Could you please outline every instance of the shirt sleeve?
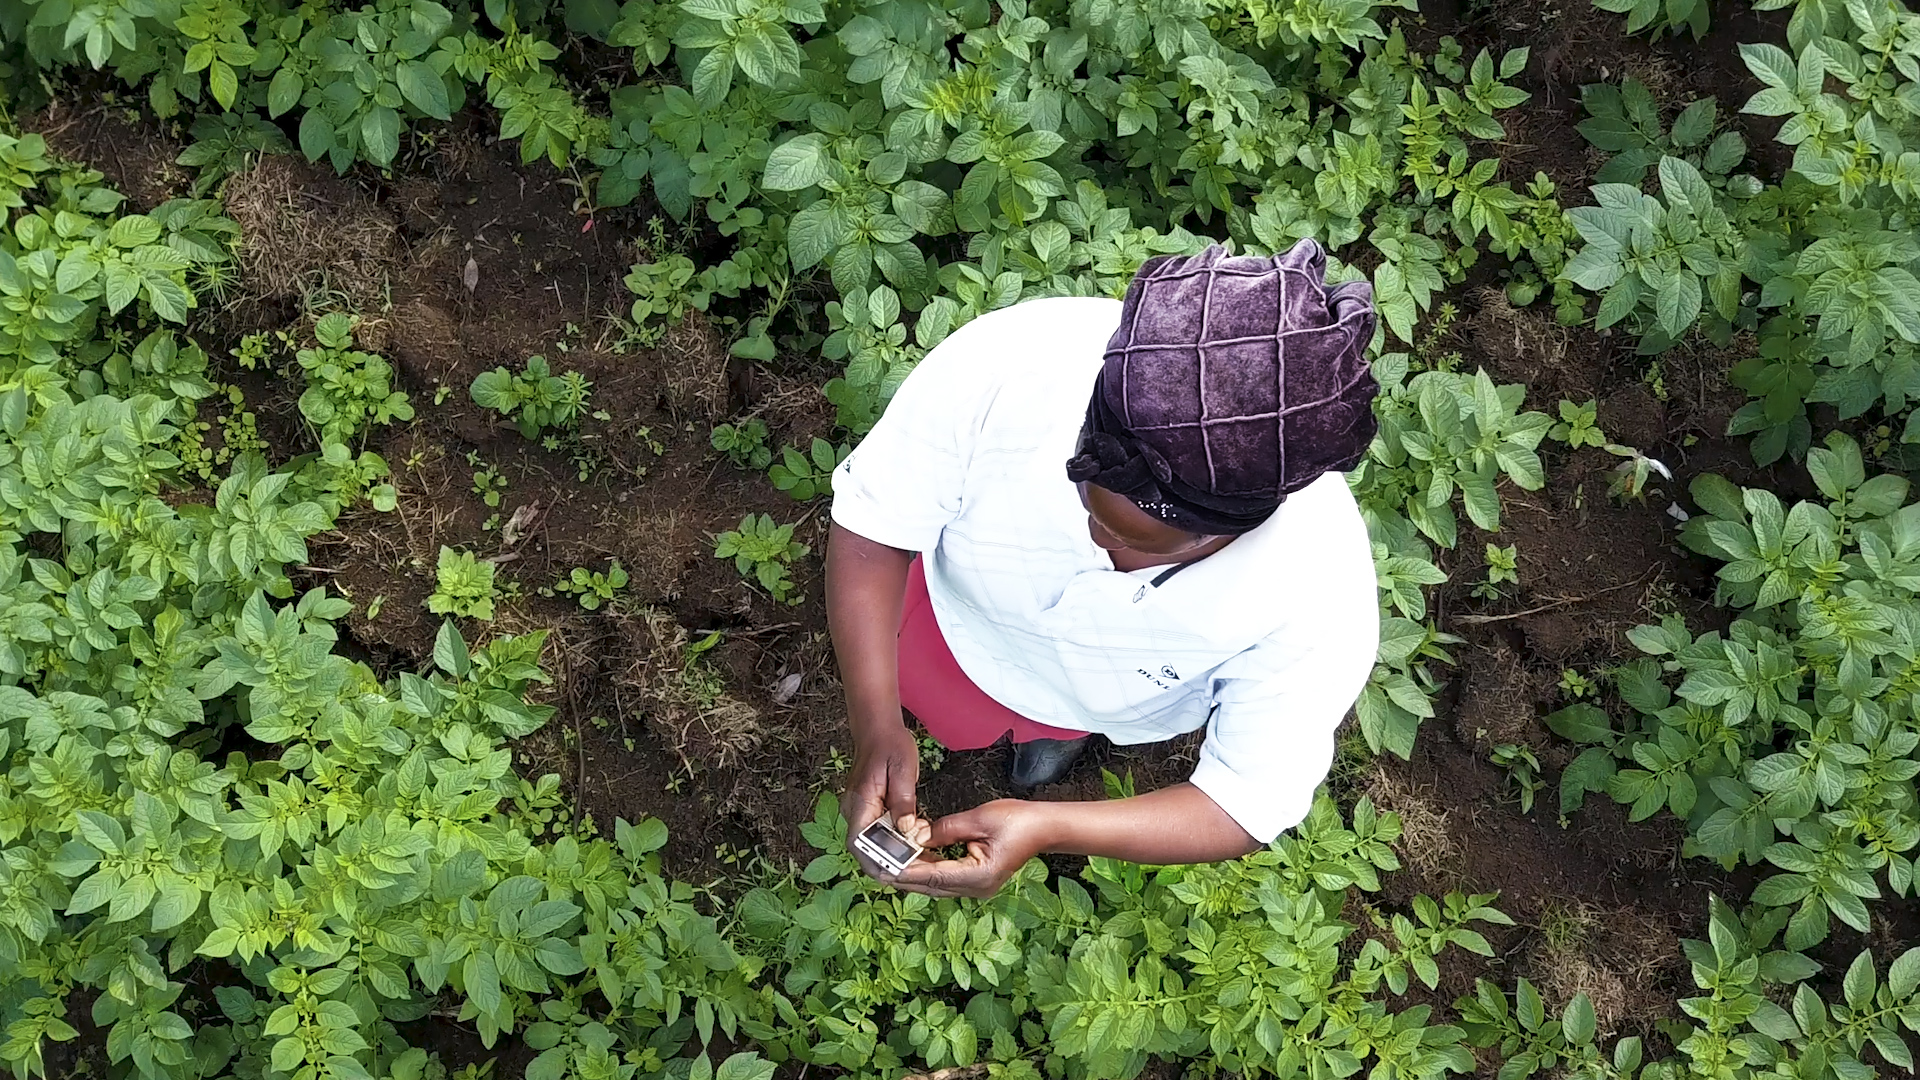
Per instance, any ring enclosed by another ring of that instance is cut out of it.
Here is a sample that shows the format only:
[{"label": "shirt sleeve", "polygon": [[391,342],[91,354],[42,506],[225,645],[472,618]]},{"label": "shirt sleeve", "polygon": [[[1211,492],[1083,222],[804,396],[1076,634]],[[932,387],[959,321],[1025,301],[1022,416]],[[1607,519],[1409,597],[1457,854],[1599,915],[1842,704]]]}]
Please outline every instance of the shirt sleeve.
[{"label": "shirt sleeve", "polygon": [[1214,674],[1214,708],[1192,781],[1257,841],[1266,843],[1305,819],[1333,758],[1335,732],[1369,678],[1377,649],[1378,629],[1377,618],[1338,628],[1325,627],[1308,642],[1271,637],[1222,665]]},{"label": "shirt sleeve", "polygon": [[988,388],[982,371],[970,371],[964,356],[973,337],[965,326],[930,352],[905,378],[876,425],[833,473],[831,519],[843,528],[875,542],[908,551],[932,550],[945,526],[959,516],[968,461],[980,411]]}]

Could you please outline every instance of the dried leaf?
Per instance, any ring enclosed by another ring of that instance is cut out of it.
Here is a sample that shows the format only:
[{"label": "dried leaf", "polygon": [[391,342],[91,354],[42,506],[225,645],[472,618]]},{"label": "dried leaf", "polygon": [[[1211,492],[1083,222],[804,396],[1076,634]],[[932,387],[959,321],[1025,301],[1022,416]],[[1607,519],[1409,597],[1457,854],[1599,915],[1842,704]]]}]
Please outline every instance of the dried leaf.
[{"label": "dried leaf", "polygon": [[476,289],[479,281],[479,267],[475,258],[471,255],[465,264],[462,274],[462,280],[466,289],[471,293]]},{"label": "dried leaf", "polygon": [[503,547],[511,548],[516,545],[533,529],[541,515],[542,505],[536,502],[521,505],[516,509],[502,528],[501,538]]},{"label": "dried leaf", "polygon": [[798,692],[802,683],[802,675],[798,673],[791,673],[778,680],[772,692],[772,698],[775,704],[783,705],[789,702]]}]

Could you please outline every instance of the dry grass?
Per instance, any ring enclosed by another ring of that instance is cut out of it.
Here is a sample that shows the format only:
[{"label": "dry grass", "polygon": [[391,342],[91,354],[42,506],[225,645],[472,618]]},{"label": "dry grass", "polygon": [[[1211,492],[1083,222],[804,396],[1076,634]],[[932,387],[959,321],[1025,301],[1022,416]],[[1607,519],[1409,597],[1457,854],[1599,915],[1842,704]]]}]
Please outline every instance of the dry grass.
[{"label": "dry grass", "polygon": [[1378,762],[1360,790],[1381,810],[1398,814],[1403,827],[1398,849],[1407,865],[1436,889],[1458,881],[1461,851],[1447,826],[1447,812],[1439,808],[1439,802],[1432,789],[1418,786],[1392,773],[1385,762]]},{"label": "dry grass", "polygon": [[226,212],[243,228],[239,260],[245,289],[256,300],[298,299],[309,308],[324,297],[337,296],[352,310],[369,312],[381,309],[388,293],[390,273],[399,258],[396,223],[390,215],[364,198],[344,182],[318,176],[314,171],[286,156],[273,156],[230,178],[225,189]]},{"label": "dry grass", "polygon": [[786,376],[755,370],[754,410],[774,431],[785,433],[787,440],[797,446],[808,446],[813,437],[830,435],[834,426],[834,409],[825,399],[818,380],[811,377]]},{"label": "dry grass", "polygon": [[1642,925],[1648,917],[1637,910],[1605,911],[1579,900],[1559,899],[1545,903],[1538,918],[1528,964],[1551,1007],[1558,1008],[1577,994],[1585,994],[1593,1004],[1599,1032],[1606,1034],[1645,1026],[1671,1009],[1672,995],[1662,984],[1662,965],[1671,960],[1669,947],[1648,948],[1656,929],[1664,936],[1665,928]]},{"label": "dry grass", "polygon": [[681,323],[668,327],[658,351],[661,368],[661,380],[668,407],[676,418],[692,417],[714,423],[730,415],[727,344],[701,311],[690,309]]},{"label": "dry grass", "polygon": [[738,767],[763,744],[767,734],[759,710],[726,692],[724,679],[701,659],[686,658],[694,638],[668,612],[650,607],[630,617],[615,614],[635,652],[629,666],[615,677],[617,684],[639,695],[648,724],[691,773],[695,768],[726,769]]}]

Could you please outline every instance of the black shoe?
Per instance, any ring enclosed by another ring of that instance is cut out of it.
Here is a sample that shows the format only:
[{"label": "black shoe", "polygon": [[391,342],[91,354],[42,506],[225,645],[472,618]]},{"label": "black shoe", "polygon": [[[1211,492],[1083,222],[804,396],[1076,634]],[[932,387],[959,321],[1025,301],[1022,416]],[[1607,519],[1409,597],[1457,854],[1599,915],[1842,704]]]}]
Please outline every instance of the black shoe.
[{"label": "black shoe", "polygon": [[1057,782],[1063,777],[1083,751],[1088,739],[1083,737],[1072,739],[1038,739],[1016,744],[1010,770],[1011,781],[1016,787],[1031,788]]}]

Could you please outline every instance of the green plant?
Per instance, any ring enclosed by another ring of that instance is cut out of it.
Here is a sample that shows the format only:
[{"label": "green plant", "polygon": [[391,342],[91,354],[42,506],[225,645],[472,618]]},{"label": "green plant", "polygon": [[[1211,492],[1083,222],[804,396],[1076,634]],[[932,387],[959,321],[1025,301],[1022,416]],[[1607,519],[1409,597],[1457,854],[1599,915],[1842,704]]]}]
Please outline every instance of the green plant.
[{"label": "green plant", "polygon": [[1561,693],[1569,699],[1578,700],[1594,696],[1598,692],[1594,682],[1575,669],[1570,667],[1563,669],[1558,684]]},{"label": "green plant", "polygon": [[496,566],[492,561],[479,560],[470,552],[459,552],[442,545],[436,575],[436,588],[426,601],[427,607],[432,613],[491,620],[494,614],[494,603],[499,594],[494,581]]},{"label": "green plant", "polygon": [[[497,508],[501,505],[504,493],[508,485],[506,478],[493,465],[486,465],[472,473],[471,492],[480,497],[485,506]],[[479,463],[476,455],[469,455],[470,463]]]},{"label": "green plant", "polygon": [[243,335],[240,342],[230,353],[242,368],[250,371],[258,369],[270,370],[273,366],[272,354],[274,350],[274,338],[268,333],[263,331]]},{"label": "green plant", "polygon": [[737,530],[722,532],[715,537],[715,557],[733,559],[739,573],[756,581],[777,601],[798,604],[803,598],[794,588],[788,576],[789,563],[810,553],[808,547],[792,540],[794,525],[776,526],[767,514],[745,516]]},{"label": "green plant", "polygon": [[1575,705],[1547,719],[1556,732],[1587,746],[1562,779],[1562,806],[1577,806],[1587,791],[1603,790],[1631,807],[1636,820],[1667,808],[1689,822],[1688,852],[1731,864],[1770,865],[1776,870],[1753,893],[1756,905],[1792,909],[1785,937],[1788,949],[1805,949],[1827,937],[1830,915],[1864,931],[1870,923],[1867,901],[1883,894],[1876,877],[1901,896],[1913,888],[1909,833],[1920,828],[1910,810],[1920,730],[1880,703],[1904,683],[1904,661],[1892,660],[1887,629],[1905,618],[1912,596],[1902,569],[1920,548],[1904,478],[1867,476],[1856,444],[1837,434],[1809,454],[1809,469],[1823,499],[1785,508],[1770,492],[1738,488],[1711,474],[1696,479],[1690,491],[1702,510],[1681,529],[1683,544],[1722,563],[1715,599],[1738,615],[1727,631],[1691,634],[1677,615],[1629,634],[1648,656],[1620,668],[1614,682],[1635,717],[1622,729],[1593,706]]},{"label": "green plant", "polygon": [[1552,425],[1545,413],[1519,411],[1525,389],[1517,385],[1497,387],[1484,371],[1472,377],[1436,370],[1420,372],[1407,381],[1407,360],[1401,353],[1380,357],[1373,366],[1382,388],[1375,410],[1381,424],[1371,452],[1354,472],[1364,507],[1404,514],[1426,537],[1452,548],[1459,532],[1452,498],[1458,491],[1471,522],[1489,532],[1499,529],[1500,503],[1494,485],[1503,474],[1523,489],[1536,489],[1544,483],[1544,472],[1535,449]]},{"label": "green plant", "polygon": [[722,423],[713,428],[710,438],[712,448],[725,454],[730,463],[739,469],[764,470],[772,461],[772,452],[767,445],[768,431],[766,424],[757,417],[751,417],[736,423]]},{"label": "green plant", "polygon": [[628,583],[628,575],[618,560],[614,558],[605,572],[592,571],[579,567],[573,568],[567,576],[555,584],[554,590],[559,593],[573,595],[583,609],[591,611],[614,599],[615,595]]},{"label": "green plant", "polygon": [[1644,501],[1647,484],[1655,473],[1671,481],[1672,473],[1665,464],[1644,454],[1632,447],[1609,443],[1603,448],[1610,454],[1625,459],[1613,468],[1608,487],[1608,496],[1620,499],[1631,498]]},{"label": "green plant", "polygon": [[830,492],[833,471],[851,453],[851,446],[844,443],[837,446],[822,438],[815,437],[808,453],[804,454],[792,446],[782,447],[781,460],[769,467],[768,476],[776,489],[785,492],[797,501],[806,501]]},{"label": "green plant", "polygon": [[537,439],[544,428],[576,428],[589,400],[591,384],[575,370],[555,376],[543,356],[529,357],[521,372],[515,373],[503,366],[477,375],[470,387],[470,397],[477,404],[514,420],[519,431],[527,439]]},{"label": "green plant", "polygon": [[1708,25],[1708,6],[1705,0],[1594,0],[1594,6],[1603,10],[1627,14],[1627,32],[1632,33],[1647,30],[1656,35],[1665,32],[1676,35],[1685,27],[1696,41],[1705,35]]},{"label": "green plant", "polygon": [[694,283],[695,267],[691,259],[681,254],[672,254],[652,263],[635,264],[625,279],[626,286],[636,297],[631,306],[631,319],[644,344],[657,344],[662,327],[651,325],[661,318],[668,325],[676,325],[683,320],[689,307],[705,310],[709,297],[704,287]]},{"label": "green plant", "polygon": [[1581,87],[1582,107],[1590,116],[1576,127],[1589,144],[1612,155],[1595,175],[1596,182],[1641,184],[1649,171],[1665,156],[1680,157],[1701,171],[1715,188],[1746,196],[1758,195],[1760,183],[1750,176],[1729,179],[1729,174],[1746,158],[1748,147],[1740,132],[1731,129],[1713,135],[1719,120],[1718,104],[1711,97],[1692,102],[1678,113],[1670,126],[1662,123],[1660,107],[1647,87],[1629,74],[1616,86],[1604,82]]},{"label": "green plant", "polygon": [[925,731],[916,729],[914,733],[917,746],[919,763],[923,773],[937,772],[944,763],[946,752],[945,747]]},{"label": "green plant", "polygon": [[1517,553],[1515,544],[1502,547],[1489,543],[1485,547],[1486,580],[1473,588],[1473,595],[1482,599],[1495,600],[1501,596],[1498,586],[1503,583],[1517,583],[1519,579],[1517,569]]},{"label": "green plant", "polygon": [[1518,792],[1520,807],[1523,814],[1530,813],[1537,793],[1545,787],[1545,782],[1540,778],[1541,768],[1539,760],[1530,748],[1519,744],[1506,743],[1495,746],[1491,753],[1491,761],[1504,770],[1508,781]]},{"label": "green plant", "polygon": [[369,424],[386,425],[415,416],[405,393],[391,388],[392,367],[383,357],[353,349],[354,318],[335,311],[318,319],[314,325],[315,347],[297,350],[296,359],[305,375],[306,387],[299,400],[300,413],[317,428],[321,442],[348,442],[361,435]]},{"label": "green plant", "polygon": [[1647,194],[1631,183],[1598,184],[1592,190],[1598,206],[1573,208],[1569,213],[1585,245],[1566,266],[1567,277],[1583,288],[1603,295],[1595,324],[1603,328],[1624,321],[1641,336],[1643,351],[1660,351],[1689,331],[1705,312],[1729,324],[1740,314],[1741,261],[1746,257],[1746,239],[1698,168],[1681,158],[1666,155],[1658,161],[1659,196]]},{"label": "green plant", "polygon": [[1584,446],[1604,446],[1607,438],[1597,425],[1597,404],[1592,399],[1580,406],[1570,401],[1562,400],[1557,407],[1562,421],[1553,425],[1548,432],[1550,437],[1562,442],[1572,449],[1578,449]]}]

